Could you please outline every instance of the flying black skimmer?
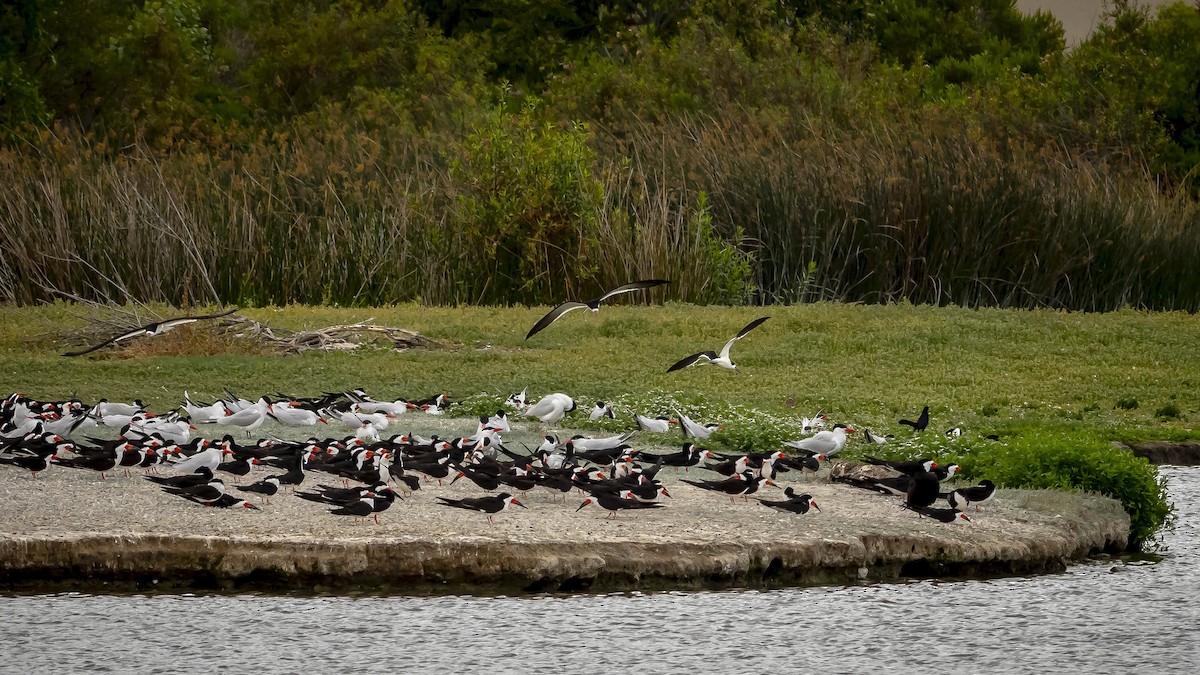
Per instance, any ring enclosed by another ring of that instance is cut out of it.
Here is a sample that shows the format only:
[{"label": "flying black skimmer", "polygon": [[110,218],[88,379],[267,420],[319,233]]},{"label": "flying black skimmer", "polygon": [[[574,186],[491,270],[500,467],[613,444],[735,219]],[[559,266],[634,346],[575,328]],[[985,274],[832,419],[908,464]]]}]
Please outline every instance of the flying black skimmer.
[{"label": "flying black skimmer", "polygon": [[812,495],[807,493],[797,495],[792,487],[787,487],[784,492],[787,499],[781,501],[758,499],[759,502],[765,506],[779,510],[801,514],[805,514],[812,508],[816,508],[818,512],[821,510]]},{"label": "flying black skimmer", "polygon": [[544,316],[531,328],[526,337],[527,340],[553,323],[564,314],[577,309],[588,309],[594,313],[598,312],[601,303],[606,300],[617,295],[651,288],[670,283],[665,280],[650,279],[631,282],[617,287],[597,298],[585,302],[567,301],[555,307]]},{"label": "flying black skimmer", "polygon": [[922,410],[918,418],[915,422],[910,420],[904,419],[899,420],[899,424],[910,426],[914,431],[919,432],[923,431],[927,428],[929,421],[929,407],[927,404]]},{"label": "flying black skimmer", "polygon": [[751,322],[746,326],[734,337],[727,342],[719,353],[711,351],[705,351],[690,355],[680,360],[668,368],[667,372],[671,372],[692,366],[708,364],[715,365],[738,372],[738,367],[731,361],[729,353],[734,344],[752,330],[771,317],[761,317]]},{"label": "flying black skimmer", "polygon": [[67,352],[62,355],[71,357],[84,355],[110,345],[137,337],[150,337],[160,335],[178,326],[201,320],[220,318],[234,313],[239,308],[235,308],[222,313],[205,315],[179,317],[150,323],[112,337],[105,341],[82,350]]},{"label": "flying black skimmer", "polygon": [[454,499],[440,496],[436,498],[444,505],[453,507],[485,513],[489,524],[494,524],[493,518],[495,514],[507,509],[510,505],[514,505],[526,508],[517,498],[506,492],[494,496],[475,498]]}]

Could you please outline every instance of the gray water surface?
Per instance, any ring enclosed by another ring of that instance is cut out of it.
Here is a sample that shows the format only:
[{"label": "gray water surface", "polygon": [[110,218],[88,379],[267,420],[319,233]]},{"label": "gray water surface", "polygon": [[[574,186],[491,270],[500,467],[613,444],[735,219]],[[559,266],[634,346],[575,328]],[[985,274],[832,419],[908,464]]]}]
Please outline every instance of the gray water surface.
[{"label": "gray water surface", "polygon": [[104,596],[77,594],[0,597],[0,673],[103,671],[127,673],[429,672],[454,673],[861,673],[865,672],[1200,673],[1200,467],[1162,467],[1179,514],[1178,526],[1163,539],[1167,549],[1160,562],[1110,561],[1074,565],[1065,574],[980,581],[927,582],[782,590],[526,597],[450,597]]}]

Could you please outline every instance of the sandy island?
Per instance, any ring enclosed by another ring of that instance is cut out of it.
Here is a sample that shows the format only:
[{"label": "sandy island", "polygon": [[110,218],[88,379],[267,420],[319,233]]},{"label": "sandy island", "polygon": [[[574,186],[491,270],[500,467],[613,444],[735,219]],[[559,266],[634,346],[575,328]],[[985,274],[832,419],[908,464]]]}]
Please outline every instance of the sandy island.
[{"label": "sandy island", "polygon": [[[683,484],[680,477],[714,478],[713,471],[664,469],[659,475],[673,495],[664,508],[621,513],[614,519],[595,505],[576,512],[584,495],[563,496],[539,488],[519,497],[529,508],[503,511],[490,526],[481,514],[440,506],[435,496],[481,496],[486,493],[464,479],[452,486],[430,482],[380,515],[381,525],[329,514],[322,506],[281,492],[259,511],[206,508],[166,494],[145,479],[117,474],[104,481],[92,471],[53,467],[36,479],[14,467],[0,467],[0,568],[8,591],[97,590],[121,591],[250,590],[306,592],[459,593],[654,590],[854,583],[917,577],[980,577],[1051,572],[1098,553],[1124,550],[1130,520],[1116,500],[1096,495],[1050,491],[1003,490],[967,523],[947,525],[899,508],[899,501],[828,481],[828,472],[780,481],[814,495],[822,511],[795,516]],[[470,420],[427,420],[424,429],[474,431]],[[247,484],[277,471],[257,467],[248,477],[225,477],[227,485]],[[336,483],[331,475],[313,472],[305,484]],[[634,436],[635,447],[660,452],[673,449],[640,444]],[[532,439],[537,434],[524,430],[505,437]],[[768,490],[765,498],[782,499],[780,490]],[[307,431],[288,430],[290,437],[304,437]],[[406,419],[403,430],[420,430]],[[210,426],[205,435],[221,435]]]}]

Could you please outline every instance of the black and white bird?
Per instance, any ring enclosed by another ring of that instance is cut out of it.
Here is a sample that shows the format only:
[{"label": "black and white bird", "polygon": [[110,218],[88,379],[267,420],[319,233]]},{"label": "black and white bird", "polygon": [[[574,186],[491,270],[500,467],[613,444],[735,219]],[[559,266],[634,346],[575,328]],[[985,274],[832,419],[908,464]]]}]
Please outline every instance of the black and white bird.
[{"label": "black and white bird", "polygon": [[761,317],[749,323],[734,337],[727,342],[719,353],[711,351],[705,351],[690,355],[680,360],[667,369],[668,373],[695,365],[703,365],[708,364],[715,365],[738,372],[738,367],[732,362],[729,353],[733,345],[739,340],[771,317]]},{"label": "black and white bird", "polygon": [[969,505],[975,504],[975,511],[979,511],[979,505],[990,500],[995,496],[996,488],[995,484],[989,480],[983,480],[976,486],[956,489],[950,492],[946,498],[951,507],[960,511],[965,511]]},{"label": "black and white bird", "polygon": [[615,419],[615,414],[610,405],[603,401],[597,401],[597,402],[589,415],[589,420],[596,420],[605,417]]},{"label": "black and white bird", "polygon": [[586,308],[594,313],[599,311],[599,307],[602,302],[617,295],[651,288],[670,283],[666,280],[651,279],[631,282],[617,287],[599,297],[586,302],[568,301],[557,306],[540,319],[528,332],[526,339],[530,338],[550,325],[563,315],[573,310]]},{"label": "black and white bird", "polygon": [[239,308],[235,308],[221,313],[215,314],[179,317],[172,319],[149,323],[132,330],[117,335],[105,341],[82,350],[63,353],[63,356],[73,357],[87,354],[112,344],[139,337],[160,335],[178,326],[201,320],[220,318],[234,313]]}]

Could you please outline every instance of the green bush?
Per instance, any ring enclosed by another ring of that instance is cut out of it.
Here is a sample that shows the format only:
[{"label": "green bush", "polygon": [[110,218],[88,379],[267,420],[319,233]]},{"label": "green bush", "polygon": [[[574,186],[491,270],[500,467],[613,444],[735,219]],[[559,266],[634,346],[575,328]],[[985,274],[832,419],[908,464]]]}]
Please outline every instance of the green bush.
[{"label": "green bush", "polygon": [[1064,489],[1096,492],[1119,500],[1131,518],[1130,549],[1140,549],[1173,520],[1173,506],[1168,500],[1165,479],[1159,476],[1155,467],[1145,460],[1117,447],[1097,433],[1071,428],[1048,430],[1042,428],[1004,437],[1004,442],[977,446],[969,451],[950,451],[952,459],[960,464],[965,474],[973,479],[991,478],[998,486],[1043,489]]}]

